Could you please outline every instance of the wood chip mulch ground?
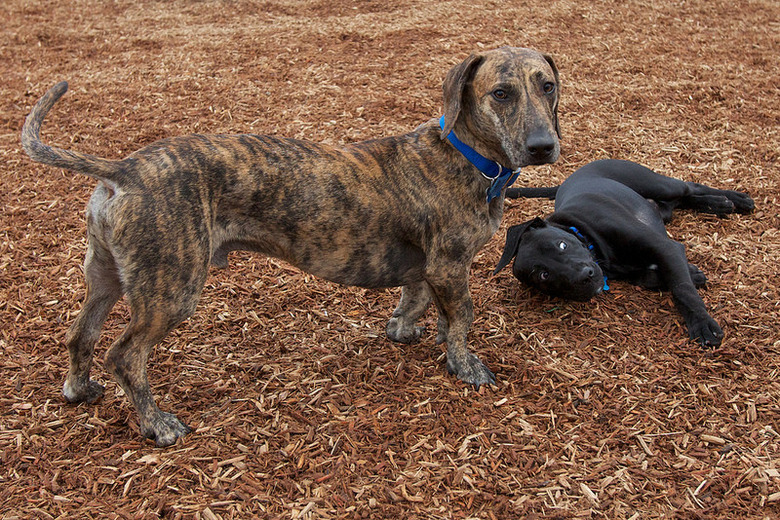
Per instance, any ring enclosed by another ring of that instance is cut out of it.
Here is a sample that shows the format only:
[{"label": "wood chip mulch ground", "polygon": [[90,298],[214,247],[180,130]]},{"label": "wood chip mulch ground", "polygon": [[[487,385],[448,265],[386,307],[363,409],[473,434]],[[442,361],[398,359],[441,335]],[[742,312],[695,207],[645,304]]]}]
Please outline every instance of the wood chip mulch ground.
[{"label": "wood chip mulch ground", "polygon": [[[0,520],[39,518],[178,518],[632,519],[780,519],[780,339],[778,329],[780,90],[780,5],[773,1],[537,2],[378,0],[173,1],[9,0],[0,3],[0,315]],[[43,139],[64,147],[116,159],[158,138],[194,132],[272,134],[338,143],[402,133],[441,113],[441,82],[447,70],[471,52],[507,44],[534,47],[553,55],[561,71],[563,150],[558,164],[525,169],[517,185],[554,185],[582,164],[602,157],[628,158],[675,177],[748,192],[757,200],[755,214],[725,218],[681,212],[668,228],[711,279],[702,296],[727,335],[721,348],[705,352],[689,341],[668,293],[652,293],[618,282],[591,303],[573,303],[540,296],[517,283],[508,270],[492,277],[507,226],[551,211],[548,200],[511,201],[502,227],[473,264],[471,283],[477,313],[470,345],[498,375],[498,386],[476,392],[445,373],[443,348],[434,344],[435,314],[425,315],[428,332],[419,344],[405,347],[386,340],[383,329],[400,292],[344,288],[320,281],[279,261],[233,252],[229,270],[213,270],[196,314],[159,345],[150,362],[150,377],[161,408],[176,413],[195,430],[174,448],[158,449],[140,437],[135,413],[101,365],[102,356],[129,318],[125,305],[116,306],[101,340],[93,374],[108,390],[96,405],[67,405],[59,393],[68,366],[62,340],[83,299],[84,206],[95,183],[86,177],[33,163],[20,151],[18,131],[33,102],[56,82],[66,78],[72,89],[47,118]]]}]

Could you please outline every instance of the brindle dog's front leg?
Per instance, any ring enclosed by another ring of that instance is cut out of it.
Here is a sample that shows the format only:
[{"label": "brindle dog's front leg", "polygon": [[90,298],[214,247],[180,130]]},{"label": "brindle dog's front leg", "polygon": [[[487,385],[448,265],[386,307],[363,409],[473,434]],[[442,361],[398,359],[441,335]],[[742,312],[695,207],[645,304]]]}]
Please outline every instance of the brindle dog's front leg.
[{"label": "brindle dog's front leg", "polygon": [[387,325],[386,332],[388,337],[392,340],[400,343],[409,344],[418,340],[425,328],[414,325],[425,311],[431,300],[431,295],[428,284],[423,281],[403,287],[400,301]]},{"label": "brindle dog's front leg", "polygon": [[440,336],[446,333],[447,351],[447,368],[450,373],[454,374],[463,381],[478,387],[484,384],[495,384],[496,380],[494,375],[467,347],[467,337],[468,331],[473,321],[473,305],[468,286],[468,269],[469,263],[447,265],[430,273],[427,278],[440,312],[439,329]]},{"label": "brindle dog's front leg", "polygon": [[[415,325],[416,321],[420,318],[427,308],[432,298],[430,288],[426,281],[403,287],[400,301],[387,325],[386,333],[391,340],[401,343],[407,344],[416,342],[424,331],[424,327]],[[440,344],[446,341],[448,328],[448,323],[437,302],[438,314],[437,334],[436,343]]]}]

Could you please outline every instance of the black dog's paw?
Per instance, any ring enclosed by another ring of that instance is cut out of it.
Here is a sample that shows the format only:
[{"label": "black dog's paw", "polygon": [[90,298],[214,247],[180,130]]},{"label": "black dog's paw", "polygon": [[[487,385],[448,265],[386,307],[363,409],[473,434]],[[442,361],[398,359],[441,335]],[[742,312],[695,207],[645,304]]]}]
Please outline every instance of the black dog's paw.
[{"label": "black dog's paw", "polygon": [[713,194],[704,194],[702,195],[696,195],[691,197],[692,207],[701,212],[714,214],[718,216],[724,216],[733,213],[735,210],[735,205],[726,195],[722,194],[715,195]]},{"label": "black dog's paw", "polygon": [[735,212],[744,214],[752,212],[755,206],[752,198],[747,194],[739,191],[714,189],[700,183],[687,182],[689,194],[683,197],[683,206],[702,212],[715,214],[719,216],[723,216]]},{"label": "black dog's paw", "polygon": [[752,212],[755,207],[753,199],[748,195],[741,192],[729,190],[720,190],[715,194],[704,194],[691,196],[689,201],[694,209],[702,212],[711,213],[720,216],[724,216],[733,213],[747,214]]},{"label": "black dog's paw", "polygon": [[475,354],[468,352],[463,360],[458,361],[452,356],[447,356],[447,369],[449,373],[455,375],[461,380],[468,384],[473,384],[478,390],[481,385],[486,384],[492,385],[496,383],[496,378],[492,371],[483,364]]},{"label": "black dog's paw", "polygon": [[717,323],[709,316],[691,322],[688,327],[691,339],[695,340],[705,347],[710,348],[716,347],[720,345],[724,335],[723,331]]},{"label": "black dog's paw", "polygon": [[742,192],[729,190],[724,190],[723,193],[732,203],[736,212],[742,214],[747,214],[752,212],[755,208],[755,204],[752,198],[747,194]]},{"label": "black dog's paw", "polygon": [[706,276],[699,268],[694,265],[689,263],[688,266],[691,279],[693,283],[696,288],[701,288],[706,286],[707,280]]}]

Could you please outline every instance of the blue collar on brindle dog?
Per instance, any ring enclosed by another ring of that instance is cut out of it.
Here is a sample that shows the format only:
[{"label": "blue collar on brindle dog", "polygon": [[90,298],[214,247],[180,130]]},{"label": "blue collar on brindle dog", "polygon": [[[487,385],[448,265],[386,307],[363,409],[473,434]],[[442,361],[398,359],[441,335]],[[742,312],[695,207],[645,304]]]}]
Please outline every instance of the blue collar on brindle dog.
[{"label": "blue collar on brindle dog", "polygon": [[[453,129],[447,137],[448,141],[470,162],[488,179],[492,181],[490,186],[486,191],[486,196],[488,204],[494,198],[500,195],[501,191],[505,188],[511,186],[517,178],[520,172],[520,168],[512,170],[486,158],[458,139]],[[443,115],[439,121],[442,130],[445,124],[445,118]]]}]

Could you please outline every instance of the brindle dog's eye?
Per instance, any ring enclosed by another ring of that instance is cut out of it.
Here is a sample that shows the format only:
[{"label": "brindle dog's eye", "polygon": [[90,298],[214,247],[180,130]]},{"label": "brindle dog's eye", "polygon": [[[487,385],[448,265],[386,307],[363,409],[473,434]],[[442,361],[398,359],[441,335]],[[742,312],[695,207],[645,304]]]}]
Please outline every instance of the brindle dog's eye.
[{"label": "brindle dog's eye", "polygon": [[492,94],[495,99],[500,100],[502,101],[507,99],[508,97],[508,93],[503,89],[495,89]]},{"label": "brindle dog's eye", "polygon": [[567,249],[568,245],[565,241],[561,241],[558,245],[559,249],[563,250]]},{"label": "brindle dog's eye", "polygon": [[551,94],[556,91],[556,87],[555,83],[551,82],[546,82],[543,86],[543,90],[545,94]]},{"label": "brindle dog's eye", "polygon": [[539,271],[539,278],[541,281],[545,281],[549,279],[549,272],[545,271],[541,271],[540,273]]}]

